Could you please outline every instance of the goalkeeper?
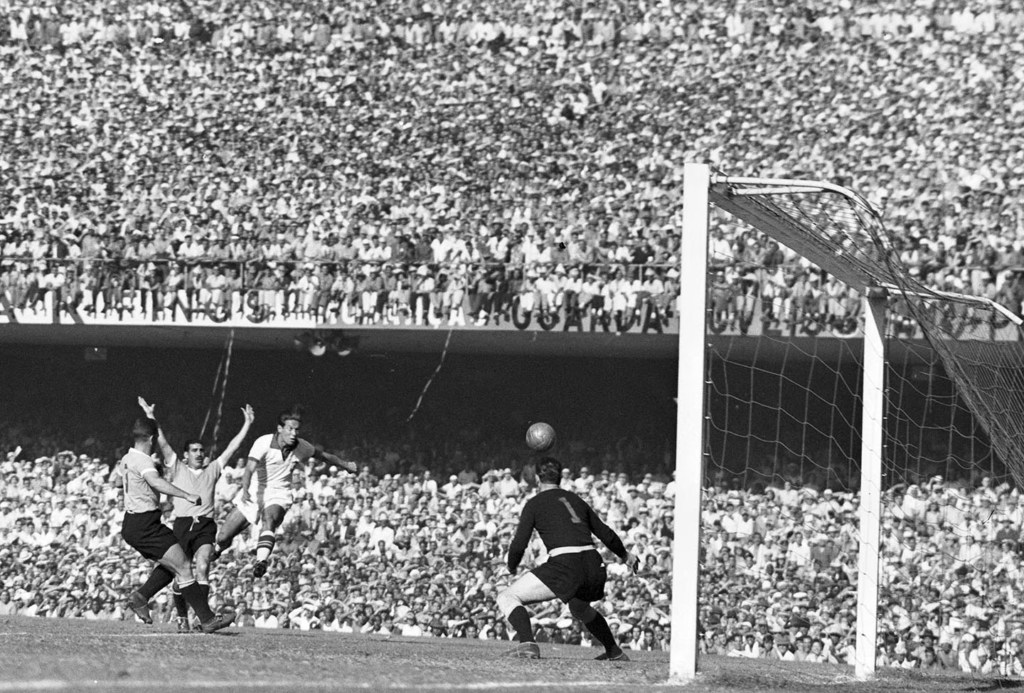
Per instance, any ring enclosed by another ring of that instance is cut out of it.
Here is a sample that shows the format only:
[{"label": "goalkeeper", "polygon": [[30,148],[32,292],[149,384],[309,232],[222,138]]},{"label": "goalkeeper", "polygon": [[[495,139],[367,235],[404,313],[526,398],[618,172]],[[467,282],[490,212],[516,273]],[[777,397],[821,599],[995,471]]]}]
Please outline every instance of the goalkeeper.
[{"label": "goalkeeper", "polygon": [[535,640],[529,614],[524,606],[557,598],[567,604],[570,611],[606,650],[597,660],[629,660],[616,641],[604,616],[591,606],[591,602],[603,599],[607,576],[605,566],[592,538],[596,536],[635,573],[639,564],[638,557],[627,551],[616,532],[607,526],[584,500],[573,492],[560,488],[561,463],[553,457],[545,457],[537,464],[538,493],[525,504],[507,556],[510,574],[515,575],[535,528],[548,551],[548,560],[519,578],[497,596],[497,605],[516,632],[518,643],[508,654],[514,657],[534,659],[541,657]]}]

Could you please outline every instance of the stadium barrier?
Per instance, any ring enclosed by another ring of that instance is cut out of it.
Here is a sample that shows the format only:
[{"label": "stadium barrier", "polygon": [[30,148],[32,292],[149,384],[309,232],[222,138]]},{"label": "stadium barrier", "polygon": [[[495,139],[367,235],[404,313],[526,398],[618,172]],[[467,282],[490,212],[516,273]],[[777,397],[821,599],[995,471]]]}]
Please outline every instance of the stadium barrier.
[{"label": "stadium barrier", "polygon": [[[678,271],[673,267],[649,265],[461,264],[452,265],[350,261],[345,262],[171,261],[3,258],[0,276],[0,323],[43,324],[220,324],[228,327],[277,326],[378,326],[483,328],[504,330],[668,334],[678,334]],[[711,278],[708,329],[715,335],[846,338],[863,336],[858,302],[825,290],[827,278],[817,275],[809,291],[799,294],[788,290],[778,276],[791,279],[808,273],[798,267],[768,268],[752,266],[724,268]],[[994,320],[972,326],[973,337],[993,340],[1014,339],[1017,332]],[[908,337],[915,337],[916,326],[908,323],[895,326]]]}]

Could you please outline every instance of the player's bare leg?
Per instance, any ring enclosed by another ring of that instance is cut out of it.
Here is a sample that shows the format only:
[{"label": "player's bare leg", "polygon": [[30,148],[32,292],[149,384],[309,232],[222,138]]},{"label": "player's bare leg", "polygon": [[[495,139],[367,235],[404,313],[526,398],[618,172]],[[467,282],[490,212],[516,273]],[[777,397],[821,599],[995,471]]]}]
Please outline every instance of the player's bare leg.
[{"label": "player's bare leg", "polygon": [[168,548],[162,557],[157,560],[157,564],[144,585],[130,595],[127,604],[130,609],[145,623],[151,624],[152,620],[148,603],[160,590],[175,581],[187,584],[194,584],[191,563],[184,551],[177,543]]},{"label": "player's bare leg", "polygon": [[216,545],[213,549],[210,559],[215,560],[232,545],[233,539],[248,527],[249,523],[243,514],[239,509],[235,508],[229,514],[218,530],[216,541]]},{"label": "player's bare leg", "polygon": [[197,583],[202,590],[205,598],[209,601],[210,592],[209,575],[210,566],[214,549],[213,544],[204,544],[197,549],[193,559],[193,569]]},{"label": "player's bare leg", "polygon": [[[179,544],[173,544],[158,561],[159,566],[144,586],[131,595],[128,606],[144,621],[151,624],[152,620],[149,616],[148,601],[154,594],[176,578],[182,595],[199,618],[204,632],[213,632],[229,625],[233,620],[233,616],[228,618],[217,617],[210,609],[201,589],[195,580],[191,562]],[[155,591],[151,590],[155,581],[162,583]]]},{"label": "player's bare leg", "polygon": [[257,544],[256,555],[256,561],[253,571],[254,577],[260,578],[265,575],[269,566],[269,559],[276,541],[276,531],[283,521],[286,509],[278,505],[269,505],[264,510],[262,516],[262,526]]},{"label": "player's bare leg", "polygon": [[507,653],[510,656],[522,658],[536,659],[540,657],[540,652],[534,636],[529,613],[525,607],[527,605],[555,599],[556,595],[537,577],[532,572],[526,572],[496,597],[496,604],[516,633],[518,644]]}]

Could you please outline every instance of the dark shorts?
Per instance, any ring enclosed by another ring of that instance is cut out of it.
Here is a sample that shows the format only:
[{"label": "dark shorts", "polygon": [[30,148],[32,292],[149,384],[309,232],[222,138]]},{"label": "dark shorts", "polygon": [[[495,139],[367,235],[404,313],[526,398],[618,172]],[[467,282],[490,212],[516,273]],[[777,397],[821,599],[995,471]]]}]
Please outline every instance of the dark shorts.
[{"label": "dark shorts", "polygon": [[209,517],[179,517],[174,520],[173,527],[173,532],[181,546],[189,557],[193,557],[202,545],[214,544],[216,540],[217,528],[215,521]]},{"label": "dark shorts", "polygon": [[589,603],[603,598],[607,575],[604,563],[598,551],[592,550],[579,553],[561,555],[549,558],[546,562],[531,571],[562,601],[566,603],[575,598]]},{"label": "dark shorts", "polygon": [[121,533],[126,543],[140,553],[143,557],[154,560],[160,560],[171,547],[178,543],[176,536],[168,527],[161,523],[162,511],[157,510],[143,513],[125,513]]}]

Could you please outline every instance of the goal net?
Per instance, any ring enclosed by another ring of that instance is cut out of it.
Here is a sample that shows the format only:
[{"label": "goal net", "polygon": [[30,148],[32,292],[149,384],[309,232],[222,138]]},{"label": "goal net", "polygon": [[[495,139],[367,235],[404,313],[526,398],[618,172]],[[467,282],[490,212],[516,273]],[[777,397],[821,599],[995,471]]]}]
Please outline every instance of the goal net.
[{"label": "goal net", "polygon": [[[672,673],[675,678],[692,678],[698,645],[716,651],[761,647],[825,649],[825,660],[855,665],[859,677],[871,677],[879,661],[921,656],[927,647],[939,652],[960,628],[997,666],[1004,666],[1015,617],[1008,604],[1005,543],[995,538],[1024,478],[1024,451],[1013,427],[1024,418],[1020,323],[1015,295],[1020,280],[1009,271],[991,288],[969,272],[913,271],[900,259],[907,240],[888,232],[873,207],[853,192],[828,183],[715,176],[703,166],[687,166],[687,206],[703,200],[691,182],[706,190],[705,216],[692,211],[683,236],[706,234],[707,258],[701,273],[707,328],[681,334],[678,472],[704,489],[696,550],[679,530],[674,580],[676,613],[687,611],[686,555],[701,554],[698,608],[703,640],[673,644]],[[701,367],[700,446],[686,447],[684,431],[697,425],[696,413],[683,411],[684,368]],[[690,626],[674,619],[673,632]]]}]

